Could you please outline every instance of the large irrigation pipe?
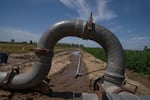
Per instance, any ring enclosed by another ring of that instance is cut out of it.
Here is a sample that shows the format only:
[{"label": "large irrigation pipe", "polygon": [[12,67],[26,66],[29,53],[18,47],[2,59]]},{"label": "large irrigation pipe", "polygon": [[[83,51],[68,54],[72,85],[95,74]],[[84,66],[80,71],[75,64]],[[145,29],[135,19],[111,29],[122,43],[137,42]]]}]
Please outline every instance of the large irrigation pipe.
[{"label": "large irrigation pipe", "polygon": [[105,79],[110,81],[111,82],[119,84],[121,84],[124,79],[124,73],[125,69],[124,62],[124,56],[123,49],[119,41],[115,35],[111,32],[105,28],[96,24],[92,23],[92,30],[90,29],[89,31],[87,21],[79,20],[65,20],[67,21],[62,21],[57,23],[50,27],[48,29],[42,36],[37,46],[37,49],[42,51],[48,51],[45,53],[41,53],[37,52],[36,55],[36,61],[32,68],[29,72],[14,75],[8,83],[4,83],[4,81],[7,75],[7,72],[0,72],[0,87],[11,89],[25,89],[34,87],[41,83],[44,78],[48,75],[51,66],[51,62],[53,57],[53,51],[56,44],[59,40],[65,37],[70,36],[80,37],[80,38],[93,40],[94,41],[98,43],[104,48],[107,55],[107,63],[106,70],[104,74]]}]

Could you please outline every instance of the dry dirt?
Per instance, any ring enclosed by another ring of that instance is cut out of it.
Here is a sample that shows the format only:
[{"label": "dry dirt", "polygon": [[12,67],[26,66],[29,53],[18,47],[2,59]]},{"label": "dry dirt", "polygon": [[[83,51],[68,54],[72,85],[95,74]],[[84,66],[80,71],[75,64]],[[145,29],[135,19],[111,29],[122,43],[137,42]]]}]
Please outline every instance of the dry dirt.
[{"label": "dry dirt", "polygon": [[[45,95],[38,92],[34,90],[22,90],[16,91],[6,90],[0,89],[0,100],[72,100],[74,97],[74,100],[79,100],[79,98],[82,92],[93,92],[91,82],[96,79],[103,75],[105,68],[106,63],[93,57],[93,56],[85,52],[81,51],[82,56],[81,59],[81,64],[80,71],[83,75],[76,78],[74,76],[77,68],[78,56],[74,55],[72,55],[72,51],[68,51],[66,52],[56,56],[54,56],[52,63],[51,69],[47,77],[50,81],[47,84],[48,87],[52,89],[53,93]],[[11,70],[11,66],[18,67],[18,64],[21,73],[28,71],[32,66],[34,63],[34,54],[32,53],[27,53],[25,54],[11,54],[9,57],[8,64],[1,66],[0,71],[9,71]],[[138,82],[131,80],[128,78],[126,78],[128,82],[130,82],[138,86],[137,94],[150,94],[150,89]]]}]

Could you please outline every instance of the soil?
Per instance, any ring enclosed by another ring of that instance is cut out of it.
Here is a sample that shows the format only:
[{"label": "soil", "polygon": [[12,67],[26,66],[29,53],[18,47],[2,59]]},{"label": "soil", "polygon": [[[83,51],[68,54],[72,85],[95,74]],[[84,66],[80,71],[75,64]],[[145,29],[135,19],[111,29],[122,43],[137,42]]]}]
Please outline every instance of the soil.
[{"label": "soil", "polygon": [[[150,80],[149,80],[147,75],[140,75],[140,74],[135,72],[131,70],[126,69],[126,75],[128,79],[129,80],[134,83],[136,82],[136,86],[137,85],[139,89],[138,93],[141,94],[150,94],[149,90],[150,88]],[[138,80],[138,84],[137,82]]]},{"label": "soil", "polygon": [[[81,93],[84,92],[92,92],[89,87],[90,85],[89,78],[86,76],[82,77],[84,76],[80,76],[76,78],[75,79],[76,68],[77,70],[78,58],[80,56],[76,55],[71,55],[70,57],[70,61],[71,63],[67,65],[66,65],[64,69],[58,73],[52,76],[51,75],[51,80],[50,85],[52,86],[52,90],[56,92],[53,92],[51,96],[52,97],[61,99],[62,97],[63,99],[61,100],[68,99],[66,100],[70,99],[74,99],[73,98],[77,100],[79,99]],[[80,71],[83,74],[88,71],[87,70],[85,66],[85,63],[82,61],[81,60]]]},{"label": "soil", "polygon": [[[0,89],[0,100],[79,100],[81,93],[85,92],[88,93],[94,92],[93,89],[92,85],[92,81],[95,80],[101,76],[102,76],[105,70],[106,63],[93,57],[93,56],[85,52],[81,51],[81,58],[80,71],[81,75],[76,78],[74,76],[76,72],[78,64],[78,60],[79,56],[78,55],[74,55],[73,56],[72,51],[65,51],[64,53],[64,49],[62,52],[56,52],[61,54],[55,54],[58,56],[54,56],[52,63],[51,69],[44,84],[47,84],[45,89],[42,89],[47,92],[47,90],[51,92],[50,93],[44,94],[37,91],[37,89],[29,90],[20,90],[16,91],[10,90],[6,90]],[[10,71],[12,66],[16,67],[16,69],[19,65],[19,69],[21,73],[28,71],[32,66],[34,63],[34,53],[26,53],[24,54],[12,54],[10,55],[8,60],[8,64],[4,65],[1,66],[0,71]],[[139,93],[137,94],[150,94],[150,89],[138,82],[131,80],[127,77],[127,80],[134,83],[140,87],[137,92]],[[146,82],[149,84],[149,81]],[[128,71],[127,74],[129,74]]]}]

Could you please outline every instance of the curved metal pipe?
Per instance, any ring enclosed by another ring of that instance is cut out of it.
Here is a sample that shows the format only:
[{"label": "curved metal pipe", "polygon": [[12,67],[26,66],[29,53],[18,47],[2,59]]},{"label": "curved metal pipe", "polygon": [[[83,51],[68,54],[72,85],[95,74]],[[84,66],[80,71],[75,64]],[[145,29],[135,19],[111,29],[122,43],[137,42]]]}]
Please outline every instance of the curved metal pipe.
[{"label": "curved metal pipe", "polygon": [[46,54],[44,54],[36,53],[36,62],[33,66],[31,70],[29,72],[16,75],[11,79],[9,83],[5,84],[3,82],[5,78],[7,73],[5,72],[0,72],[0,87],[12,89],[25,89],[34,87],[40,83],[42,82],[42,81],[47,75],[50,69],[53,55],[53,50],[57,42],[61,39],[67,36],[74,36],[79,37],[85,39],[89,39],[95,41],[101,45],[105,50],[107,55],[107,65],[106,70],[104,75],[105,79],[118,84],[121,84],[124,79],[124,72],[125,68],[124,63],[124,56],[123,49],[119,41],[114,34],[105,28],[104,27],[93,24],[92,23],[93,30],[88,30],[86,21],[78,20],[65,20],[67,21],[62,21],[57,23],[52,26],[45,32],[41,38],[37,47],[37,49],[47,49],[50,51]]}]

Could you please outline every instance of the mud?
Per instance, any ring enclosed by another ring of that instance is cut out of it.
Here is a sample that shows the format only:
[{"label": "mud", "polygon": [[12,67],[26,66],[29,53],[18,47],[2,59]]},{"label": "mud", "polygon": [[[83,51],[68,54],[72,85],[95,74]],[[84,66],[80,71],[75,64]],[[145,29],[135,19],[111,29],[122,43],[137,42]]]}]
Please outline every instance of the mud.
[{"label": "mud", "polygon": [[[85,63],[83,62],[83,58],[81,58],[80,71],[83,75],[76,78],[74,76],[76,72],[77,68],[79,55],[77,55],[70,53],[62,53],[62,55],[56,54],[57,56],[54,57],[54,61],[53,61],[51,70],[48,76],[47,75],[47,79],[51,80],[47,83],[47,88],[51,88],[51,89],[53,92],[49,94],[45,95],[41,94],[34,89],[32,90],[24,90],[14,91],[0,90],[0,99],[3,100],[7,99],[10,100],[44,100],[42,99],[49,100],[79,100],[79,98],[82,92],[92,92],[92,90],[90,88],[90,84],[89,77],[84,74],[88,72],[87,71]],[[33,59],[34,54],[28,54],[24,56],[23,55],[17,56],[19,55],[11,55],[11,57],[9,57],[9,64],[7,64],[1,67],[1,71],[7,71],[11,69],[11,66],[17,63],[21,72],[25,72],[31,68],[31,67],[34,63],[34,57]],[[30,61],[27,61],[28,58],[31,58]],[[20,66],[18,62],[20,62],[21,65]],[[57,69],[61,69],[62,70],[57,70]],[[32,62],[31,60],[32,58]],[[55,67],[56,66],[58,67]]]},{"label": "mud", "polygon": [[[74,55],[72,54],[70,58],[71,63],[66,66],[62,71],[55,75],[51,77],[52,81],[51,79],[50,85],[52,86],[52,90],[55,92],[52,93],[52,97],[55,97],[61,99],[62,97],[62,100],[67,99],[73,99],[73,98],[77,100],[79,100],[76,98],[79,98],[81,93],[84,92],[92,92],[92,89],[91,91],[90,86],[89,77],[85,75],[86,76],[80,76],[76,78],[74,76],[76,72],[78,63],[78,57],[79,57],[78,55]],[[80,73],[84,73],[83,74],[87,72],[87,70],[85,66],[85,63],[82,61],[81,62],[80,69]],[[82,58],[80,59],[82,60]]]}]

